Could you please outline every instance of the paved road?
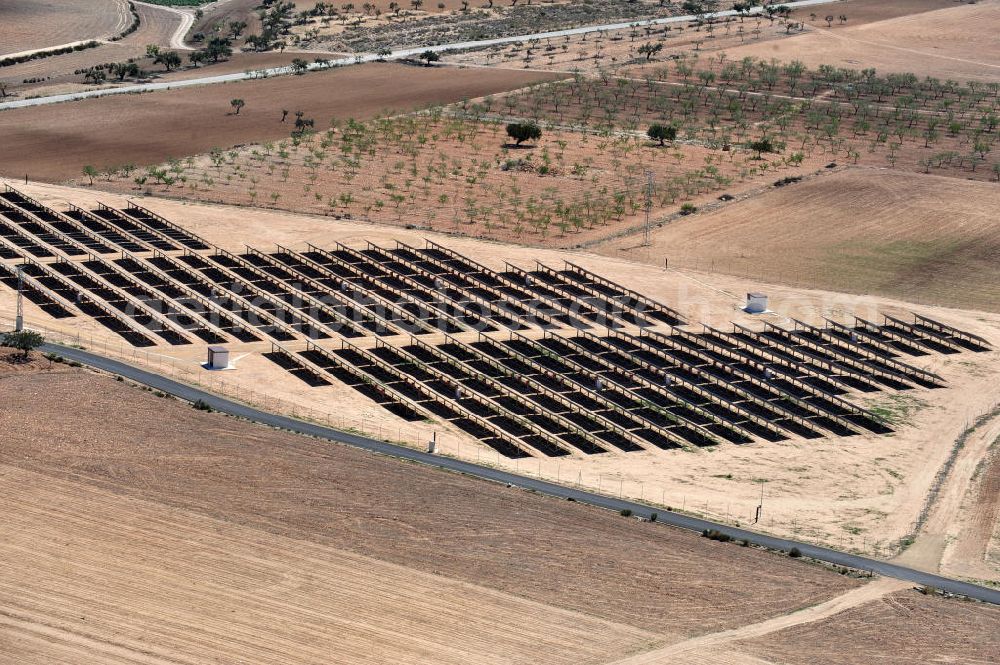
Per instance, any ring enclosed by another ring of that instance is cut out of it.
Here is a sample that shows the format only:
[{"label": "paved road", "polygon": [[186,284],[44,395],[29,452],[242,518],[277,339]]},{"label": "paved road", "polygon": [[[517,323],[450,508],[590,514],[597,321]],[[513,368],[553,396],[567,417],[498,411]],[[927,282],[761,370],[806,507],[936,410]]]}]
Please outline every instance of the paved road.
[{"label": "paved road", "polygon": [[[394,51],[387,56],[364,53],[328,61],[330,66],[343,66],[382,60],[411,58],[429,50],[436,52],[473,49],[536,39],[546,39],[612,30],[626,29],[632,26],[659,25],[692,21],[695,17],[690,15],[648,20],[605,24],[477,41],[462,42],[405,49]],[[203,77],[182,80],[133,85],[11,101],[0,103],[0,110],[37,106],[111,95],[148,92],[237,81],[260,77],[261,73],[238,72],[229,74]],[[802,7],[832,3],[841,0],[800,0],[783,4],[791,8]],[[266,76],[286,75],[292,73],[290,66],[260,70]],[[732,9],[710,14],[717,17],[737,15]],[[750,13],[760,13],[763,8],[755,6]],[[320,56],[322,53],[306,53],[310,56]],[[318,69],[317,65],[313,64],[310,69]]]},{"label": "paved road", "polygon": [[885,562],[796,541],[770,536],[667,511],[636,502],[605,496],[451,458],[439,456],[266,412],[229,400],[121,362],[77,349],[48,343],[42,349],[108,372],[118,374],[181,399],[193,402],[200,399],[215,410],[267,425],[337,442],[378,453],[421,463],[483,479],[513,485],[548,495],[617,511],[629,509],[637,516],[647,518],[655,512],[660,523],[700,532],[706,529],[715,529],[738,539],[745,539],[755,544],[783,551],[796,547],[806,556],[833,564],[856,568],[921,585],[927,585],[994,604],[1000,605],[1000,590],[975,585]]}]

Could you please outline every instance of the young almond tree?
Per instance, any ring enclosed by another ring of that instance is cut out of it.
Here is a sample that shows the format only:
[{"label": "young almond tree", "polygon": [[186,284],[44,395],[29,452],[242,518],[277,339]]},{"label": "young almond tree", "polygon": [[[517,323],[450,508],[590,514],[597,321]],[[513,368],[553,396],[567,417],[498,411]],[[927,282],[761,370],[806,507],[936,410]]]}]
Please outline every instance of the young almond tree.
[{"label": "young almond tree", "polygon": [[236,98],[231,100],[231,106],[234,110],[234,115],[239,115],[240,111],[245,105],[245,101],[240,98]]}]

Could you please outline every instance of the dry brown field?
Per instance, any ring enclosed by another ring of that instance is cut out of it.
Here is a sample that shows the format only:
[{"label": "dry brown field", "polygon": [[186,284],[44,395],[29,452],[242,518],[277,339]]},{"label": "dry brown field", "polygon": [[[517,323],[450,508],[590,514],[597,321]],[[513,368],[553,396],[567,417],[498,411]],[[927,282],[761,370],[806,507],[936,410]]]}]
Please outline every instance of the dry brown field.
[{"label": "dry brown field", "polygon": [[[942,3],[944,8],[911,16],[892,18],[856,26],[850,19],[846,25],[827,30],[825,22],[817,21],[807,33],[784,39],[726,49],[727,55],[734,60],[748,55],[766,59],[776,58],[781,61],[800,60],[810,67],[817,67],[822,64],[859,69],[874,68],[881,73],[900,72],[913,72],[921,76],[933,76],[942,79],[1000,81],[1000,48],[995,37],[1000,27],[1000,5],[994,0],[986,0],[973,4]],[[822,17],[826,12],[821,5],[814,10]],[[831,13],[840,14],[839,5]]]},{"label": "dry brown field", "polygon": [[[288,137],[292,123],[280,123],[282,109],[303,110],[322,127],[333,118],[362,118],[393,110],[407,110],[495,93],[547,79],[554,75],[526,72],[438,69],[386,64],[374,64],[295,76],[288,76],[143,94],[90,99],[72,103],[0,112],[0,136],[8,150],[0,172],[16,177],[28,174],[32,179],[63,180],[78,176],[83,165],[148,164],[238,144]],[[247,105],[237,117],[231,114],[230,99],[243,98]]]},{"label": "dry brown field", "polygon": [[910,301],[952,307],[1000,312],[1000,224],[994,212],[1000,205],[1000,192],[995,183],[982,183],[929,175],[860,168],[849,168],[768,192],[712,211],[671,222],[654,233],[651,247],[643,247],[641,237],[631,236],[602,245],[600,253],[661,265],[665,256],[673,265],[831,291],[882,295]]},{"label": "dry brown field", "polygon": [[987,605],[954,602],[907,592],[899,592],[845,611],[821,622],[805,624],[752,640],[735,643],[737,649],[770,662],[791,665],[810,665],[821,662],[836,665],[855,663],[912,663],[945,662],[969,665],[996,662],[997,637],[1000,633],[1000,609]]},{"label": "dry brown field", "polygon": [[[0,357],[0,381],[9,400],[0,420],[8,435],[0,459],[0,493],[12,510],[0,548],[3,578],[19,584],[0,584],[1,617],[19,663],[48,662],[54,653],[74,654],[75,662],[131,662],[144,652],[151,661],[315,662],[340,648],[347,663],[377,655],[389,661],[432,662],[605,662],[681,637],[753,623],[818,603],[857,587],[860,582],[809,564],[580,506],[266,429],[190,407],[105,377],[36,359],[37,372],[15,371]],[[66,400],[74,404],[73,416],[66,417]],[[121,414],[110,425],[108,411]]]},{"label": "dry brown field", "polygon": [[[790,32],[782,19],[771,21],[762,15],[740,19],[736,17],[708,28],[689,24],[672,24],[669,31],[649,34],[645,28],[636,29],[634,38],[632,29],[548,40],[533,46],[528,44],[498,46],[482,50],[448,56],[444,60],[454,63],[567,71],[580,71],[591,75],[600,71],[642,77],[672,57],[700,53],[706,58],[714,53],[740,49],[765,49],[775,40],[779,41],[801,34],[797,27]],[[833,5],[792,10],[791,23],[805,23],[806,35],[815,27],[827,28],[823,17],[831,12],[848,16],[847,24],[842,25],[835,21],[831,31],[836,32],[850,26],[859,26],[888,19],[914,15],[952,6],[947,0],[906,0],[888,3],[877,0],[844,0]],[[663,50],[647,61],[636,49],[648,41],[663,43]],[[817,19],[810,18],[810,13],[817,13]]]},{"label": "dry brown field", "polygon": [[13,0],[0,5],[0,57],[14,53],[60,46],[69,43],[109,37],[121,32],[129,25],[131,18],[125,0],[90,0],[86,2],[75,0]]},{"label": "dry brown field", "polygon": [[[164,8],[141,4],[136,6],[141,22],[138,30],[120,41],[104,43],[95,48],[36,60],[0,68],[0,82],[8,83],[8,93],[16,93],[22,96],[54,94],[66,91],[66,86],[79,86],[75,89],[92,89],[91,85],[83,83],[83,76],[74,72],[101,64],[126,61],[131,58],[139,59],[140,67],[149,70],[158,70],[162,68],[152,65],[152,60],[145,57],[147,44],[167,47],[179,23],[178,15]],[[44,79],[33,83],[23,83],[32,79]]]}]

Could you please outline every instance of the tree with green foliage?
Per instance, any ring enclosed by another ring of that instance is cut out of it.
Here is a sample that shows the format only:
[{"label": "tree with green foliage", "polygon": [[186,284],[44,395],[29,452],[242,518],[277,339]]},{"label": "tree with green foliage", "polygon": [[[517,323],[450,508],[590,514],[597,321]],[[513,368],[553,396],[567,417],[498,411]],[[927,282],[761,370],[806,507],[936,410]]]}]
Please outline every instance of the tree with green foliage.
[{"label": "tree with green foliage", "polygon": [[111,73],[118,78],[119,82],[123,81],[127,76],[137,77],[140,73],[138,65],[133,62],[122,62],[118,63],[113,63],[110,67]]},{"label": "tree with green foliage", "polygon": [[233,52],[230,40],[223,37],[213,37],[208,43],[204,49],[207,56],[211,58],[213,62],[217,62],[221,59],[230,57]]},{"label": "tree with green foliage", "polygon": [[657,124],[653,124],[648,128],[647,133],[648,138],[658,141],[660,146],[665,145],[665,141],[673,142],[676,138],[678,132],[676,127],[671,125]]},{"label": "tree with green foliage", "polygon": [[240,98],[236,98],[231,100],[231,106],[234,111],[234,115],[239,115],[240,111],[245,105],[245,101]]},{"label": "tree with green foliage", "polygon": [[513,122],[506,125],[506,132],[509,137],[515,141],[515,145],[520,146],[523,142],[537,140],[542,136],[542,132],[539,126],[534,122]]},{"label": "tree with green foliage", "polygon": [[153,60],[154,64],[162,64],[167,72],[171,71],[175,67],[179,67],[182,63],[180,55],[174,51],[168,51],[164,52],[159,52]]},{"label": "tree with green foliage", "polygon": [[93,165],[87,165],[82,168],[82,173],[89,178],[89,183],[92,187],[95,177],[99,174],[97,170]]},{"label": "tree with green foliage", "polygon": [[652,56],[663,50],[663,43],[657,43],[647,42],[639,47],[637,50],[639,54],[645,55],[646,61],[650,60]]},{"label": "tree with green foliage", "polygon": [[769,137],[765,136],[757,140],[751,141],[746,144],[748,148],[756,153],[755,159],[762,159],[763,153],[771,153],[776,152],[776,147]]},{"label": "tree with green foliage", "polygon": [[430,50],[426,50],[418,56],[420,60],[424,61],[426,66],[430,66],[434,62],[440,61],[440,55],[436,52]]},{"label": "tree with green foliage", "polygon": [[31,351],[45,343],[44,337],[40,333],[30,330],[23,330],[21,331],[9,332],[4,335],[2,341],[2,346],[16,349],[22,351],[22,359],[27,360]]}]

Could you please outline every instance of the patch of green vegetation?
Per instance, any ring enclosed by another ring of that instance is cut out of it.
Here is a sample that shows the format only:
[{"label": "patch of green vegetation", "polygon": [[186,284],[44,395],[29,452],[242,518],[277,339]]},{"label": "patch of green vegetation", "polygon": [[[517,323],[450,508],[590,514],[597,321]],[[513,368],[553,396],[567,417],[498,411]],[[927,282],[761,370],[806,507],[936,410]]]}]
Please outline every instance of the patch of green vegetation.
[{"label": "patch of green vegetation", "polygon": [[733,479],[733,475],[731,473],[728,473],[724,474],[715,474],[711,476],[715,478],[720,478],[724,479],[731,480]]},{"label": "patch of green vegetation", "polygon": [[902,424],[908,424],[912,416],[922,409],[928,406],[927,402],[912,395],[897,393],[880,397],[869,403],[867,408],[885,423],[894,426]]},{"label": "patch of green vegetation", "polygon": [[949,255],[961,247],[961,242],[938,240],[933,241],[899,240],[885,242],[859,241],[851,241],[838,243],[826,249],[830,265],[845,271],[867,273],[869,277],[881,287],[888,287],[900,279],[901,275],[919,273],[923,267],[931,264],[941,257]]}]

